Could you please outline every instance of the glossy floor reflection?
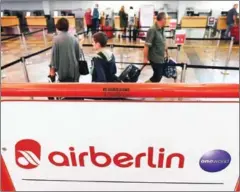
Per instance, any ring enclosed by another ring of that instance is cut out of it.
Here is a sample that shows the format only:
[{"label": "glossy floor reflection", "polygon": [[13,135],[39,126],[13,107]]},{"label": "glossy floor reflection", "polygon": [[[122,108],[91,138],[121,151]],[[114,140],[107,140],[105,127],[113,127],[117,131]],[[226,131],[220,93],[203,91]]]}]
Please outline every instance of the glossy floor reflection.
[{"label": "glossy floor reflection", "polygon": [[[178,62],[183,62],[188,64],[199,65],[232,66],[239,67],[239,46],[234,45],[229,62],[230,63],[226,63],[230,41],[221,41],[219,49],[217,50],[216,61],[213,61],[216,49],[217,41],[196,41],[188,40],[186,43],[181,49],[178,55]],[[12,40],[1,42],[2,48],[1,50],[2,60],[1,64],[2,66],[21,57],[41,50],[52,45],[53,34],[47,34],[47,45],[45,43],[41,32],[26,37],[26,47],[23,43],[22,39],[17,38]],[[194,69],[188,68],[185,80],[186,83],[239,83],[239,71],[229,71],[229,75],[223,75],[220,70],[204,69]],[[29,76],[30,82],[47,82],[47,77],[49,70],[48,66],[50,62],[51,49],[48,51],[37,55],[26,60],[28,74]],[[114,48],[113,51],[118,62],[129,62],[136,63],[143,62],[143,48]],[[23,66],[21,62],[4,70],[2,72],[5,76],[2,80],[3,84],[5,82],[13,83],[11,82],[27,82],[23,72]],[[125,45],[144,45],[144,42],[138,39],[136,43],[125,39],[114,38],[109,40],[109,45],[110,43]],[[198,29],[187,29],[187,37],[196,37],[201,38],[205,36],[206,31]],[[151,67],[147,66],[143,71],[138,82],[144,82],[150,78],[152,74]],[[90,66],[91,57],[95,54],[93,48],[83,46],[83,50]],[[80,82],[91,82],[91,75],[80,77]],[[177,50],[169,50],[169,54],[173,59],[177,59]],[[92,41],[91,37],[85,37],[82,44],[91,44]],[[118,64],[118,73],[119,75],[126,66],[125,64]],[[168,46],[175,46],[173,40],[169,39],[167,41]],[[172,79],[163,78],[162,83],[173,82]],[[178,68],[178,83],[180,80],[181,72],[181,68]]]}]

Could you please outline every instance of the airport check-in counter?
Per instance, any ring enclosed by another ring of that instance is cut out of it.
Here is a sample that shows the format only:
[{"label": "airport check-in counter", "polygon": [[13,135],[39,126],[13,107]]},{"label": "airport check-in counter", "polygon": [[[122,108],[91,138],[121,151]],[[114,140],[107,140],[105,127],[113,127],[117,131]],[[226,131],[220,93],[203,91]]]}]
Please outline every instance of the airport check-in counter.
[{"label": "airport check-in counter", "polygon": [[208,17],[206,16],[184,16],[181,20],[181,27],[184,28],[205,28],[207,25],[207,21]]},{"label": "airport check-in counter", "polygon": [[1,17],[1,27],[3,28],[3,32],[7,34],[20,34],[19,22],[19,18],[15,16],[5,16]]},{"label": "airport check-in counter", "polygon": [[[114,16],[114,25],[116,29],[120,29],[120,16]],[[138,22],[138,17],[135,17],[135,26],[137,26]]]},{"label": "airport check-in counter", "polygon": [[46,28],[47,24],[47,22],[45,16],[26,16],[26,19],[28,27],[30,32],[36,29],[37,27],[37,29]]},{"label": "airport check-in counter", "polygon": [[[219,16],[217,22],[217,29],[220,30],[226,30],[227,28],[227,16]],[[239,23],[239,16],[237,19],[237,23]]]},{"label": "airport check-in counter", "polygon": [[65,18],[69,21],[69,25],[71,28],[75,28],[76,23],[75,22],[75,17],[73,16],[56,16],[55,15],[54,20],[55,25],[60,18]]},{"label": "airport check-in counter", "polygon": [[[114,19],[115,28],[118,28],[119,30],[120,26],[120,17],[119,16],[115,16]],[[167,26],[169,26],[170,21],[171,17],[167,17],[166,27]],[[138,24],[139,18],[137,17],[135,17],[135,26],[139,25]],[[154,16],[153,21],[155,24],[156,20],[156,16]],[[147,27],[149,27],[148,25]]]}]

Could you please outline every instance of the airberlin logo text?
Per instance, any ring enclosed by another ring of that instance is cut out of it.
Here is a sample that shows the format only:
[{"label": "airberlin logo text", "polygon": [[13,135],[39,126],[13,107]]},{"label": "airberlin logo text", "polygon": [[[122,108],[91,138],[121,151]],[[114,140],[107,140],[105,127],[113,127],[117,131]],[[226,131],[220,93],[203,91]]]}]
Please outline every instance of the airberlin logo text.
[{"label": "airberlin logo text", "polygon": [[[158,168],[173,168],[171,167],[184,168],[185,156],[179,153],[173,153],[166,156],[164,147],[157,150],[152,147],[148,147],[145,152],[141,152],[134,155],[126,152],[121,152],[110,154],[106,152],[98,151],[96,146],[89,146],[88,150],[82,152],[76,151],[74,147],[69,147],[67,153],[60,151],[54,151],[49,153],[47,157],[48,160],[52,165],[60,167],[82,167],[95,166],[100,168],[104,168],[110,166],[115,166],[121,168],[139,168],[143,167]],[[20,140],[16,145],[15,151],[16,153],[16,162],[19,167],[29,169],[35,168],[39,165],[40,157],[40,152],[41,148],[39,143],[33,140]],[[27,145],[31,143],[34,145]]]}]

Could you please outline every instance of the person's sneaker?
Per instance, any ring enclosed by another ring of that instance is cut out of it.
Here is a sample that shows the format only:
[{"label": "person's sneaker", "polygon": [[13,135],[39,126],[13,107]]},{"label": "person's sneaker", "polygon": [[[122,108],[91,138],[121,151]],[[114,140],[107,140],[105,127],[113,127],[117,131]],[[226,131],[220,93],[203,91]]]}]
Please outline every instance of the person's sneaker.
[{"label": "person's sneaker", "polygon": [[144,82],[146,83],[153,83],[149,80],[148,80],[146,81]]}]

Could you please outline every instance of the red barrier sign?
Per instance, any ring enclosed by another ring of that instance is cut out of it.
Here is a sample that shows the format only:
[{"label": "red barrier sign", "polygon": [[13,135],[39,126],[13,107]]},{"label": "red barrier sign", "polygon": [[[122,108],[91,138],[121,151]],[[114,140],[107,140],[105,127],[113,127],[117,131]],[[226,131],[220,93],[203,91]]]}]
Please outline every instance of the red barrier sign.
[{"label": "red barrier sign", "polygon": [[183,45],[185,42],[186,37],[186,33],[185,30],[178,30],[177,32],[176,30],[175,43],[177,45]]}]

